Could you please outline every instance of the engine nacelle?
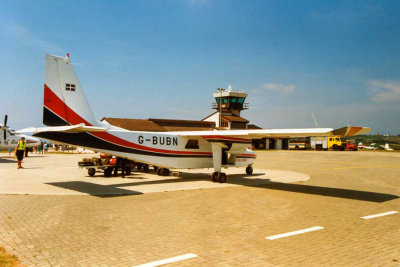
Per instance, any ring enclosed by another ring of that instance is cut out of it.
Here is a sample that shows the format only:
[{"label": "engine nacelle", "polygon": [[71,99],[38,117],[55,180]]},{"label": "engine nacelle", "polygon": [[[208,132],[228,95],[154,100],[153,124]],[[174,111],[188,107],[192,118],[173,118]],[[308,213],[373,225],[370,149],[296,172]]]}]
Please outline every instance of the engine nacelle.
[{"label": "engine nacelle", "polygon": [[246,148],[244,152],[237,154],[230,155],[234,157],[234,163],[236,167],[240,167],[247,166],[253,164],[256,158],[256,153],[252,150],[248,148]]}]

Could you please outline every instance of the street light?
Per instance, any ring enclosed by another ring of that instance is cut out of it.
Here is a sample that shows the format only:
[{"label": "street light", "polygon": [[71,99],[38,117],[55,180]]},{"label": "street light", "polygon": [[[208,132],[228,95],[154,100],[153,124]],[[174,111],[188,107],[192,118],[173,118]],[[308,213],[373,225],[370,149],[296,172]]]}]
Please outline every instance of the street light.
[{"label": "street light", "polygon": [[222,125],[222,92],[226,90],[223,88],[217,88],[216,92],[218,93],[219,91],[220,95],[220,99],[219,104],[220,109],[219,116],[219,128],[221,131]]}]

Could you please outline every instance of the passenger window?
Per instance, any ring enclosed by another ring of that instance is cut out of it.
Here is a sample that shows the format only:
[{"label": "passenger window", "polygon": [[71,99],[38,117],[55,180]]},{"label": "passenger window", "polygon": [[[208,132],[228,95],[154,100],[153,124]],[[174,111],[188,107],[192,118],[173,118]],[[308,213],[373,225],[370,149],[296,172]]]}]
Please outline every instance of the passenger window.
[{"label": "passenger window", "polygon": [[187,149],[199,149],[199,147],[198,140],[196,139],[189,139],[185,147]]},{"label": "passenger window", "polygon": [[336,141],[339,141],[339,138],[336,138]]},{"label": "passenger window", "polygon": [[333,139],[331,138],[329,138],[329,141],[333,141]]}]

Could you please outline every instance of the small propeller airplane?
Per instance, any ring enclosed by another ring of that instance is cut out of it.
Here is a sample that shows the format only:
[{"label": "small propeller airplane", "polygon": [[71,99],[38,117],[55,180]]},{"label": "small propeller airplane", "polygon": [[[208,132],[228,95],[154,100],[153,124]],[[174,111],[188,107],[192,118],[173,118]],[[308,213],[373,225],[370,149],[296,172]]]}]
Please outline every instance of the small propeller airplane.
[{"label": "small propeller airplane", "polygon": [[70,61],[69,54],[65,57],[46,55],[43,112],[43,123],[49,127],[25,129],[26,131],[34,132],[34,136],[54,141],[82,147],[141,163],[153,165],[159,167],[159,175],[169,175],[169,169],[215,168],[211,178],[215,182],[226,182],[226,174],[222,172],[222,168],[233,167],[246,167],[246,173],[252,174],[253,170],[252,165],[256,158],[256,153],[249,148],[254,138],[282,138],[316,136],[351,136],[372,131],[367,127],[346,127],[335,130],[331,128],[285,129],[230,130],[198,131],[166,132],[151,132],[131,131],[98,121],[94,115]]},{"label": "small propeller airplane", "polygon": [[363,145],[361,141],[358,145],[359,148],[369,150],[382,150],[393,151],[392,147],[391,149],[388,143],[384,143],[386,144],[384,146],[379,144],[373,143],[371,143],[368,147],[367,145]]},{"label": "small propeller airplane", "polygon": [[36,138],[30,136],[17,133],[14,130],[7,126],[8,115],[5,115],[4,120],[4,124],[0,124],[1,131],[3,132],[0,136],[0,150],[13,149],[15,149],[17,145],[19,140],[23,137],[25,137],[25,140],[27,144],[26,146],[29,147],[36,146],[40,144],[40,140]]}]

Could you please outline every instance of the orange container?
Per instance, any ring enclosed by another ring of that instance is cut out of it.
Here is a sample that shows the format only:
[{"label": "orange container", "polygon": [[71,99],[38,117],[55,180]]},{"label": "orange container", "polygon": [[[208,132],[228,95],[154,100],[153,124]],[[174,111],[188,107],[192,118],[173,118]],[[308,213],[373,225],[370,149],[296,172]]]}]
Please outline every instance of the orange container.
[{"label": "orange container", "polygon": [[116,160],[118,159],[114,158],[111,158],[109,162],[109,165],[116,165]]}]

